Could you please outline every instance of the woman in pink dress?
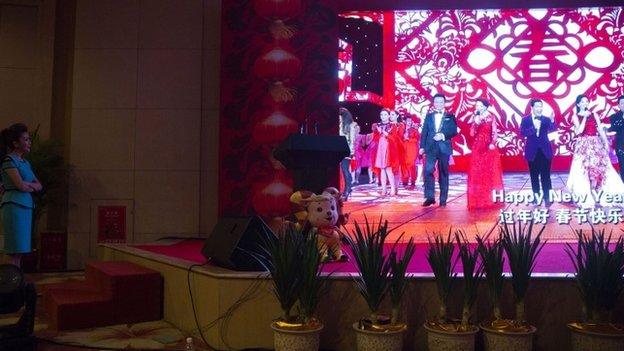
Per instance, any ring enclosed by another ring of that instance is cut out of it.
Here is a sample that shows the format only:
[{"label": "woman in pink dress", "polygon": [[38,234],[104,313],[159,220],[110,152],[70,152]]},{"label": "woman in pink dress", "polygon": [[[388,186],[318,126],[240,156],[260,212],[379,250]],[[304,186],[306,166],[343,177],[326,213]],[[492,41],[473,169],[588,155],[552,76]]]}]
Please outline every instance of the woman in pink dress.
[{"label": "woman in pink dress", "polygon": [[373,124],[373,131],[374,139],[377,143],[377,148],[376,152],[373,156],[373,164],[375,168],[379,169],[381,185],[381,195],[384,196],[388,194],[386,188],[388,183],[390,186],[390,195],[396,195],[397,191],[393,170],[399,166],[399,162],[397,148],[398,150],[398,128],[396,124],[390,122],[390,110],[386,109],[382,109],[380,113],[380,123]]},{"label": "woman in pink dress", "polygon": [[478,99],[475,105],[475,112],[472,123],[470,133],[473,138],[473,143],[471,147],[472,152],[468,170],[467,191],[467,205],[469,210],[476,209],[491,208],[501,205],[493,202],[492,191],[495,190],[503,191],[502,168],[500,154],[496,146],[497,132],[496,119],[487,109],[490,105],[488,101],[484,99]]},{"label": "woman in pink dress", "polygon": [[[405,125],[405,129],[402,140],[404,153],[402,168],[403,172],[403,184],[408,185],[413,189],[415,186],[419,175],[417,163],[419,159],[418,155],[420,139],[420,133],[418,124],[413,120],[417,118],[407,116],[404,121]],[[420,167],[420,171],[422,171],[422,167]]]}]

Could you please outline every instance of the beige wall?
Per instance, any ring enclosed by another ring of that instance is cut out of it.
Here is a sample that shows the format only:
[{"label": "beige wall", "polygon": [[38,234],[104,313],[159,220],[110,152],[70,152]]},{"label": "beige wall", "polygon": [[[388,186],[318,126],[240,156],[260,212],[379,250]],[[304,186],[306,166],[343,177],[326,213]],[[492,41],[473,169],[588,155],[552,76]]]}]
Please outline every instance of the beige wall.
[{"label": "beige wall", "polygon": [[[128,206],[127,237],[130,242],[147,242],[166,236],[205,236],[216,222],[220,29],[220,0],[76,0],[75,27],[72,38],[59,33],[57,49],[71,47],[70,60],[57,60],[56,65],[69,63],[69,84],[62,83],[62,77],[55,77],[63,88],[72,87],[66,100],[63,91],[54,91],[58,101],[71,101],[71,106],[60,112],[62,122],[68,124],[69,135],[63,134],[68,151],[69,162],[74,168],[69,187],[68,236],[68,268],[80,268],[85,258],[95,257],[98,205],[119,204]],[[57,0],[0,0],[0,126],[22,121],[33,127],[40,125],[43,136],[50,136],[51,122],[55,26]],[[59,8],[72,8],[73,0],[58,0]],[[58,58],[68,53],[56,52]]]},{"label": "beige wall", "polygon": [[50,127],[51,91],[54,33],[54,18],[55,0],[36,1],[0,0],[0,126],[5,127],[16,122],[23,122],[33,129],[40,125],[40,130],[43,136],[48,136]]},{"label": "beige wall", "polygon": [[220,28],[220,0],[78,0],[76,12],[70,162],[75,168],[69,191],[68,248],[70,268],[81,267],[84,258],[96,256],[97,214],[95,209],[98,204],[120,204],[128,206],[128,241],[137,243],[152,241],[164,236],[204,236],[215,224],[217,191],[216,176],[217,165],[218,87]]}]

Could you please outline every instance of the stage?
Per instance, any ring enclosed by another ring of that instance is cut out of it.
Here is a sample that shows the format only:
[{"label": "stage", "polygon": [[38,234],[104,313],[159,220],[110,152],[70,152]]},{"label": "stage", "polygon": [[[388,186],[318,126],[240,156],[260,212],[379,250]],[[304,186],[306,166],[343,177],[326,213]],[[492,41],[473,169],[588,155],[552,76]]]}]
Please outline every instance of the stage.
[{"label": "stage", "polygon": [[[476,235],[487,235],[491,233],[497,233],[502,210],[517,215],[522,211],[532,214],[537,209],[549,212],[542,238],[552,243],[574,242],[576,229],[590,230],[590,223],[579,224],[574,213],[577,207],[570,203],[556,202],[548,209],[544,206],[504,203],[498,209],[476,210],[468,211],[466,203],[466,173],[451,173],[449,181],[449,195],[446,208],[435,206],[421,207],[424,200],[422,188],[411,190],[400,187],[397,196],[380,196],[379,188],[372,184],[356,185],[349,200],[345,203],[344,212],[349,214],[348,230],[352,230],[354,221],[363,224],[365,215],[369,220],[379,221],[380,215],[389,222],[389,226],[393,231],[388,240],[395,241],[404,233],[403,241],[412,237],[417,242],[427,242],[427,236],[434,233],[448,233],[449,228],[464,230],[471,242]],[[513,195],[527,195],[532,193],[529,174],[525,172],[504,174],[505,193]],[[553,190],[566,192],[567,173],[553,173],[551,177]],[[568,224],[559,223],[557,215],[563,211],[569,213],[571,217]],[[613,229],[616,235],[620,234],[616,225],[596,223],[593,227],[600,228]],[[436,203],[439,195],[438,186],[436,182]]]},{"label": "stage", "polygon": [[[201,254],[203,240],[164,240],[150,244],[136,245],[110,244],[100,246],[100,258],[106,260],[126,260],[161,272],[164,279],[164,320],[188,334],[193,334],[199,337],[193,311],[197,312],[197,319],[209,344],[219,349],[272,348],[273,336],[268,324],[280,315],[280,310],[272,291],[271,283],[266,274],[255,272],[236,272],[207,264],[200,266],[190,266],[207,262]],[[563,251],[563,243],[547,244],[538,260],[535,277],[526,297],[527,317],[539,329],[536,341],[536,350],[568,349],[569,332],[565,324],[581,316],[581,304],[576,285],[570,274],[562,273],[571,271],[569,260]],[[368,312],[366,304],[356,291],[352,278],[355,271],[351,263],[331,263],[326,266],[324,275],[330,280],[327,292],[323,295],[319,304],[318,316],[326,323],[321,336],[321,348],[335,350],[353,350],[355,343],[355,336],[350,325]],[[410,349],[421,350],[426,348],[426,337],[422,324],[437,313],[438,306],[435,283],[424,260],[425,246],[421,244],[417,248],[413,263],[410,267],[410,280],[402,313],[409,326],[405,341]],[[475,320],[484,320],[490,317],[490,308],[485,285],[481,285],[475,310]],[[505,287],[503,302],[503,314],[511,314],[514,309],[511,287],[509,281]],[[452,294],[450,313],[461,313],[461,282]],[[389,301],[385,301],[382,308],[389,311]],[[564,272],[553,273],[553,266]],[[186,278],[190,277],[190,290]],[[194,308],[190,297],[192,292]]]}]

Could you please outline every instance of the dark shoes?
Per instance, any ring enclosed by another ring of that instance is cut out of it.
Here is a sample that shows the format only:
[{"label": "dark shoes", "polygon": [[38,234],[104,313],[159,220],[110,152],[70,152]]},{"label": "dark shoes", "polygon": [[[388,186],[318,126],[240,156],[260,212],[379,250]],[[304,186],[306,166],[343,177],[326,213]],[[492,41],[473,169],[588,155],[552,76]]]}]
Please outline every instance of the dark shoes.
[{"label": "dark shoes", "polygon": [[431,205],[435,204],[435,200],[433,199],[426,199],[423,203],[422,205],[423,207],[427,207]]}]

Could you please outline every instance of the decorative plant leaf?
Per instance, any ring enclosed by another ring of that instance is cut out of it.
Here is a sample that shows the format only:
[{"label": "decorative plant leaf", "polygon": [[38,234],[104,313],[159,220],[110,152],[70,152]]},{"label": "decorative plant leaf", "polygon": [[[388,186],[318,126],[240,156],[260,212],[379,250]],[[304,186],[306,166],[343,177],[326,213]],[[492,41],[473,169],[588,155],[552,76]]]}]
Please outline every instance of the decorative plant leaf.
[{"label": "decorative plant leaf", "polygon": [[483,265],[478,261],[479,253],[477,248],[472,248],[468,241],[464,232],[459,230],[454,233],[459,250],[459,256],[462,262],[464,281],[464,296],[462,318],[462,328],[468,329],[472,308],[476,300],[480,280],[483,273]]},{"label": "decorative plant leaf", "polygon": [[[401,306],[401,302],[407,286],[407,269],[412,258],[415,252],[415,246],[413,237],[410,238],[400,259],[396,250],[396,243],[393,247],[389,260],[391,268],[390,293],[392,304],[393,313],[392,314],[392,323],[395,324],[398,322],[398,313]],[[397,243],[401,241],[403,234],[398,238]]]},{"label": "decorative plant leaf", "polygon": [[482,238],[478,236],[476,237],[479,255],[482,263],[490,298],[494,307],[494,315],[495,319],[501,319],[500,304],[502,296],[504,281],[503,269],[504,265],[504,250],[501,241],[500,234],[499,237],[492,241],[487,242]]},{"label": "decorative plant leaf", "polygon": [[611,233],[607,236],[604,229],[599,231],[592,227],[589,237],[580,229],[576,231],[577,238],[576,251],[570,243],[566,244],[566,252],[575,266],[577,285],[585,306],[586,312],[585,320],[594,323],[609,323],[613,311],[624,290],[624,238],[620,236],[612,246],[611,241]]},{"label": "decorative plant leaf", "polygon": [[512,285],[516,301],[516,320],[521,322],[524,321],[524,298],[530,282],[531,275],[534,269],[537,256],[542,249],[546,241],[541,241],[541,235],[546,227],[544,225],[533,239],[533,221],[523,227],[522,223],[510,226],[505,223],[500,229],[502,238],[501,242],[507,256],[512,276]]},{"label": "decorative plant leaf", "polygon": [[369,222],[365,215],[365,227],[362,228],[357,222],[354,222],[354,229],[350,235],[346,235],[345,238],[349,245],[355,262],[360,272],[359,276],[354,277],[357,289],[364,298],[373,316],[377,314],[380,305],[384,297],[388,290],[390,273],[391,267],[389,259],[383,253],[385,241],[389,233],[387,220],[382,222],[381,216],[377,226]]},{"label": "decorative plant leaf", "polygon": [[443,238],[441,234],[434,234],[434,239],[428,238],[429,245],[427,259],[435,277],[438,295],[441,304],[440,308],[439,317],[440,322],[447,322],[447,312],[448,300],[456,275],[454,270],[457,260],[453,261],[453,255],[455,247],[451,235],[451,230],[450,228],[446,239]]}]

